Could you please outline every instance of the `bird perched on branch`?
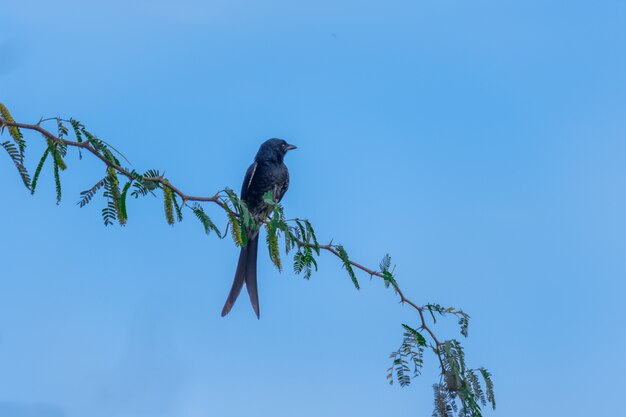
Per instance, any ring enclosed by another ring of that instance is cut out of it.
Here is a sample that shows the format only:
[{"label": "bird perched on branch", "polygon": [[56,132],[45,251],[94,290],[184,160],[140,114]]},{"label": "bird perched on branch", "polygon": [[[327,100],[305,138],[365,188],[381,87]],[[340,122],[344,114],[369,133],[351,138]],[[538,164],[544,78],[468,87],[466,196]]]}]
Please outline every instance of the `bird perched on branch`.
[{"label": "bird perched on branch", "polygon": [[[263,197],[270,190],[275,200],[279,202],[287,191],[289,184],[289,172],[284,162],[284,158],[287,152],[297,148],[281,139],[274,138],[266,141],[261,145],[254,161],[245,174],[241,192],[241,198],[246,204],[251,215],[258,224],[264,219],[269,208]],[[231,310],[245,283],[252,306],[258,318],[260,317],[257,282],[257,257],[259,228],[253,229],[247,228],[246,232],[248,239],[247,245],[241,249],[233,284],[221,314],[223,317]]]}]

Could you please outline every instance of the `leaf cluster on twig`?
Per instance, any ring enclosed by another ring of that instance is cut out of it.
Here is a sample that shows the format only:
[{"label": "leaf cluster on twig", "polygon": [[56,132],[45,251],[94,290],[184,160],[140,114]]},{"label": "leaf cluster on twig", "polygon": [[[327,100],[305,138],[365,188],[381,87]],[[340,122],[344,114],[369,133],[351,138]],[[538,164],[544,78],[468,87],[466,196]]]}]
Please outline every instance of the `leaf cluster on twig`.
[{"label": "leaf cluster on twig", "polygon": [[[5,106],[0,103],[0,134],[7,128],[10,139],[0,143],[7,152],[27,189],[34,193],[46,161],[51,158],[57,205],[62,199],[61,172],[67,169],[66,159],[70,148],[77,149],[80,160],[85,152],[92,155],[104,164],[103,177],[80,194],[79,206],[83,207],[92,202],[100,191],[105,200],[101,218],[106,226],[117,223],[123,227],[128,221],[127,203],[129,194],[136,199],[161,193],[166,222],[170,225],[182,221],[185,209],[191,210],[207,234],[214,233],[221,239],[230,233],[235,244],[242,247],[247,244],[247,234],[259,227],[258,220],[251,216],[245,204],[233,190],[226,188],[207,198],[186,194],[173,184],[158,170],[150,169],[140,173],[123,165],[119,158],[129,162],[123,155],[109,144],[90,132],[77,120],[57,117],[42,119],[36,124],[17,123]],[[426,350],[431,350],[438,359],[441,379],[434,386],[434,417],[466,416],[477,417],[482,416],[481,408],[489,404],[495,409],[495,399],[491,374],[484,368],[468,368],[465,364],[465,356],[460,342],[454,339],[440,340],[432,329],[438,318],[452,315],[457,318],[462,336],[468,337],[469,315],[460,309],[433,304],[419,305],[407,298],[397,282],[390,255],[385,255],[375,270],[353,260],[343,245],[334,243],[320,244],[311,223],[305,218],[286,219],[283,208],[269,192],[263,197],[269,209],[265,218],[260,222],[266,231],[266,242],[271,260],[280,272],[284,267],[280,246],[281,241],[285,255],[292,255],[293,271],[309,279],[318,268],[317,258],[323,251],[336,256],[356,289],[361,288],[355,271],[359,270],[370,276],[380,278],[386,287],[391,287],[402,303],[414,309],[419,317],[417,327],[402,323],[403,339],[399,348],[391,353],[392,364],[387,373],[389,384],[396,382],[403,387],[410,385],[411,379],[420,375]],[[26,142],[20,129],[38,132],[45,139],[46,147],[31,178],[25,165]],[[223,233],[215,224],[204,208],[205,203],[215,204],[226,214],[227,224]],[[56,135],[41,126],[46,122],[55,122]],[[426,320],[426,312],[432,319],[432,325]],[[72,133],[75,140],[67,139]]]}]

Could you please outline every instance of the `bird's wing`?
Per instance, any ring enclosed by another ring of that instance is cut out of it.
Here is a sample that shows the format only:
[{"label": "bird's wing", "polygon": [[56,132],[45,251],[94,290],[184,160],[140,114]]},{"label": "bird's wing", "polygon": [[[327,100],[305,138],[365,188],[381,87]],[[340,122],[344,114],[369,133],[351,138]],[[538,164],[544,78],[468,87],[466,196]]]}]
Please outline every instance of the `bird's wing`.
[{"label": "bird's wing", "polygon": [[288,189],[289,185],[289,175],[287,174],[285,181],[280,184],[276,185],[275,188],[274,194],[276,201],[280,202]]},{"label": "bird's wing", "polygon": [[246,172],[243,182],[240,197],[245,201],[247,197],[248,193],[248,191],[252,183],[258,164],[259,163],[255,162],[251,165],[250,165]]}]

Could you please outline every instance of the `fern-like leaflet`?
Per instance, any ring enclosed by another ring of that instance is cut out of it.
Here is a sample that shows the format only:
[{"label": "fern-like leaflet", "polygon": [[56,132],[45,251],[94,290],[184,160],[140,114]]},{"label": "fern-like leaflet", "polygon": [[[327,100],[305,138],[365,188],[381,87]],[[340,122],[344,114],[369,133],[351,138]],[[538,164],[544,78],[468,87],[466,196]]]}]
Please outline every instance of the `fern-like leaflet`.
[{"label": "fern-like leaflet", "polygon": [[1,145],[7,152],[11,158],[26,188],[31,189],[31,181],[27,170],[23,163],[23,155],[15,145],[9,141],[4,141]]},{"label": "fern-like leaflet", "polygon": [[82,198],[77,203],[81,208],[87,205],[92,199],[96,194],[99,189],[104,185],[106,178],[106,177],[96,183],[94,186],[87,190],[80,192],[80,194]]},{"label": "fern-like leaflet", "polygon": [[345,248],[341,245],[336,245],[336,249],[343,263],[343,266],[346,270],[354,285],[357,290],[360,289],[360,286],[357,279],[351,264],[349,256]]},{"label": "fern-like leaflet", "polygon": [[194,203],[191,207],[191,209],[203,226],[206,234],[208,235],[212,230],[217,234],[219,238],[224,238],[221,232],[216,226],[210,218],[205,212],[201,205],[198,203]]},{"label": "fern-like leaflet", "polygon": [[307,234],[308,232],[307,242],[313,242],[313,248],[318,256],[320,255],[320,250],[318,241],[313,228],[311,224],[308,220],[305,219],[304,222],[306,228]]},{"label": "fern-like leaflet", "polygon": [[[448,340],[439,346],[438,352],[442,370],[441,380],[439,384],[440,389],[445,389],[448,408],[453,410],[455,414],[464,417],[480,417],[482,414],[480,405],[486,406],[489,402],[495,409],[495,399],[493,396],[491,377],[489,373],[484,368],[474,369],[467,368],[465,364],[465,357],[463,349],[459,341],[454,340]],[[484,390],[477,376],[477,372],[480,372],[485,382],[485,388]],[[440,404],[436,409],[442,409]],[[457,405],[457,400],[460,405]]]},{"label": "fern-like leaflet", "polygon": [[478,369],[483,378],[485,384],[487,401],[491,404],[493,409],[497,408],[496,407],[496,402],[494,392],[494,388],[492,378],[492,376],[488,370],[482,367]]},{"label": "fern-like leaflet", "polygon": [[37,166],[31,182],[31,194],[34,194],[38,181],[38,180],[43,168],[43,166],[47,158],[50,153],[50,149],[46,148]]},{"label": "fern-like leaflet", "polygon": [[183,218],[182,209],[177,200],[177,197],[174,193],[173,196],[172,201],[173,203],[176,216],[178,222],[182,222]]},{"label": "fern-like leaflet", "polygon": [[[427,345],[426,340],[420,332],[405,324],[403,324],[404,331],[403,336],[403,341],[398,350],[391,353],[392,364],[388,370],[387,378],[390,384],[393,384],[395,374],[395,379],[403,387],[410,385],[411,379],[420,375],[423,364],[423,359],[424,349]],[[413,366],[412,373],[409,364],[409,363]]]},{"label": "fern-like leaflet", "polygon": [[62,197],[62,189],[59,171],[61,167],[57,159],[53,159],[53,171],[55,184],[56,198],[56,204],[59,205]]},{"label": "fern-like leaflet", "polygon": [[120,196],[119,205],[120,212],[120,216],[124,219],[124,223],[125,223],[128,217],[127,211],[127,207],[126,203],[128,190],[129,190],[132,183],[132,181],[128,181],[125,185]]},{"label": "fern-like leaflet", "polygon": [[[222,237],[220,232],[197,202],[189,206],[183,195],[177,193],[158,170],[148,170],[142,175],[121,167],[115,153],[125,157],[109,144],[88,132],[82,124],[74,119],[64,120],[58,117],[41,120],[36,126],[40,126],[43,121],[56,121],[57,132],[56,136],[47,131],[21,124],[24,128],[37,130],[44,135],[48,145],[38,164],[31,181],[24,165],[24,152],[26,144],[18,127],[4,106],[0,105],[0,133],[7,127],[12,140],[1,144],[9,154],[17,168],[25,185],[34,193],[44,165],[48,157],[52,156],[57,203],[62,199],[60,173],[68,167],[65,162],[68,146],[77,147],[78,151],[85,150],[95,154],[107,163],[107,175],[90,189],[82,192],[78,204],[82,207],[90,202],[100,189],[104,188],[103,196],[108,200],[102,214],[105,225],[113,224],[117,220],[122,226],[128,218],[126,200],[129,189],[134,197],[140,197],[159,189],[163,192],[165,216],[169,224],[182,220],[184,207],[190,207],[208,234],[212,230]],[[435,410],[432,415],[439,417],[466,416],[481,417],[481,406],[491,404],[495,409],[495,400],[491,375],[485,368],[466,369],[463,351],[459,342],[454,339],[439,343],[424,321],[422,310],[427,310],[435,321],[438,316],[456,315],[462,336],[468,336],[469,315],[459,309],[432,304],[419,307],[409,303],[419,310],[423,326],[417,330],[403,323],[404,335],[402,346],[391,355],[393,361],[388,377],[393,384],[394,378],[403,386],[410,385],[411,378],[420,374],[426,341],[421,332],[430,333],[436,346],[431,346],[439,358],[442,372],[440,382],[435,385]],[[310,222],[305,219],[285,220],[282,207],[269,192],[263,197],[268,206],[267,217],[251,215],[245,203],[230,189],[215,197],[203,200],[217,202],[226,212],[233,239],[240,246],[246,246],[249,231],[258,233],[259,225],[264,224],[267,230],[267,241],[270,257],[280,271],[282,267],[278,242],[280,233],[284,234],[286,252],[297,249],[293,255],[294,272],[303,274],[308,279],[317,267],[315,256],[320,254],[320,249],[327,250],[338,256],[356,288],[360,289],[353,266],[383,279],[386,286],[392,286],[401,297],[401,301],[407,301],[396,284],[390,256],[386,254],[376,272],[352,262],[343,246],[331,244],[320,246]],[[129,178],[121,191],[118,173]],[[72,142],[66,139],[70,131],[69,124],[78,142]]]},{"label": "fern-like leaflet", "polygon": [[386,254],[382,260],[379,265],[380,272],[383,276],[384,284],[385,282],[385,287],[393,286],[395,288],[397,285],[392,271],[390,271],[391,262],[391,258],[389,254]]}]

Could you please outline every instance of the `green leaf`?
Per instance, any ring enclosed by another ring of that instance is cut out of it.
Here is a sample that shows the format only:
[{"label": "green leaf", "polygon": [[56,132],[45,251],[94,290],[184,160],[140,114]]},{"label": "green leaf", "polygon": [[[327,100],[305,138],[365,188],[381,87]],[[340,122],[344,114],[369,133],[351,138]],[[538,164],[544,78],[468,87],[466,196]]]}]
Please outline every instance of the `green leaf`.
[{"label": "green leaf", "polygon": [[107,167],[107,176],[105,180],[105,192],[104,194],[109,200],[108,204],[113,208],[115,212],[116,218],[121,226],[124,226],[126,223],[126,216],[122,209],[121,196],[119,185],[119,181],[116,170],[112,167]]},{"label": "green leaf", "polygon": [[112,225],[117,218],[117,213],[113,202],[109,199],[105,208],[102,209],[102,215],[103,221],[105,226]]},{"label": "green leaf", "polygon": [[57,169],[64,170],[68,167],[67,166],[59,149],[58,142],[46,138],[49,150],[52,155],[56,165],[58,166]]},{"label": "green leaf", "polygon": [[380,270],[383,271],[389,270],[391,263],[391,258],[389,254],[386,254],[381,261],[379,265]]},{"label": "green leaf", "polygon": [[50,148],[46,148],[46,149],[39,162],[35,171],[31,184],[31,194],[34,194],[40,174],[42,170],[44,164],[50,152]]},{"label": "green leaf", "polygon": [[[72,127],[77,142],[82,143],[83,141],[83,136],[81,132],[81,129],[85,127],[79,122],[78,121],[71,118],[70,119],[69,121]],[[78,149],[79,157],[79,159],[82,159],[82,152],[80,146]]]},{"label": "green leaf", "polygon": [[295,219],[301,238],[304,242],[308,243],[307,235],[305,227],[299,219]]},{"label": "green leaf", "polygon": [[295,244],[295,237],[289,228],[285,229],[287,230],[283,230],[285,243],[285,253],[288,254],[294,248]]},{"label": "green leaf", "polygon": [[440,305],[438,304],[426,304],[424,307],[429,311],[432,317],[434,323],[436,323],[436,318],[434,314],[436,312],[443,316],[446,314],[446,309]]},{"label": "green leaf", "polygon": [[132,181],[128,181],[125,185],[120,196],[119,203],[120,213],[120,218],[124,218],[124,224],[125,224],[128,217],[127,212],[127,207],[126,203],[128,190],[129,190],[132,183]]},{"label": "green leaf", "polygon": [[71,118],[69,121],[73,129],[76,139],[79,143],[83,142],[83,136],[81,132],[81,130],[85,128],[84,127],[80,122],[76,120]]},{"label": "green leaf", "polygon": [[174,207],[177,217],[178,222],[182,222],[183,219],[182,210],[177,200],[176,195],[173,195],[173,201]]},{"label": "green leaf", "polygon": [[146,175],[139,175],[136,171],[132,170],[130,173],[134,181],[132,185],[134,189],[130,194],[136,198],[143,197],[150,193],[151,194],[155,195],[152,190],[158,188],[158,183],[153,181],[148,181],[144,179]]},{"label": "green leaf", "polygon": [[470,395],[472,395],[479,400],[482,406],[486,406],[487,403],[484,392],[478,378],[473,369],[468,369],[466,372],[466,386],[469,391]]},{"label": "green leaf", "polygon": [[63,120],[59,117],[56,118],[57,124],[57,131],[58,131],[57,135],[59,139],[63,139],[68,133],[69,131],[67,127],[63,124]]},{"label": "green leaf", "polygon": [[353,283],[356,289],[360,289],[358,281],[350,263],[350,260],[347,252],[342,245],[336,245],[336,249],[343,263],[343,267],[345,268]]},{"label": "green leaf", "polygon": [[[318,256],[320,255],[320,251],[319,244],[316,237],[314,230],[311,224],[308,220],[305,219],[304,221],[308,235],[313,240],[314,246],[313,248]],[[307,238],[307,242],[309,241]]]},{"label": "green leaf", "polygon": [[394,289],[398,286],[392,272],[389,270],[391,263],[391,258],[389,254],[386,254],[379,264],[380,272],[383,276],[383,279],[387,288],[390,285],[394,287]]},{"label": "green leaf", "polygon": [[276,203],[276,202],[271,191],[267,191],[263,196],[263,200],[269,207],[273,207]]},{"label": "green leaf", "polygon": [[434,417],[453,417],[454,413],[454,409],[452,405],[454,405],[454,399],[451,398],[444,384],[433,384],[434,394],[434,402],[435,408],[432,415]]},{"label": "green leaf", "polygon": [[55,183],[56,197],[56,202],[57,206],[60,202],[62,197],[62,191],[60,178],[59,169],[60,167],[58,162],[55,158],[54,160],[53,169]]},{"label": "green leaf", "polygon": [[150,169],[143,173],[141,180],[141,184],[149,191],[152,191],[159,188],[159,182],[150,180],[151,179],[160,179],[162,176],[159,170]]},{"label": "green leaf", "polygon": [[4,141],[1,145],[7,152],[11,158],[26,188],[30,190],[31,188],[31,181],[27,170],[23,163],[23,159],[22,155],[15,145],[9,141]]},{"label": "green leaf", "polygon": [[210,234],[211,229],[219,236],[217,237],[223,238],[222,234],[209,217],[204,211],[202,207],[199,203],[195,203],[190,207],[194,213],[203,226],[206,234]]},{"label": "green leaf", "polygon": [[487,399],[494,409],[496,408],[496,402],[494,392],[494,388],[491,373],[486,369],[481,367],[479,370],[485,382]]},{"label": "green leaf", "polygon": [[299,274],[304,270],[305,266],[305,262],[303,258],[304,257],[303,253],[299,251],[294,256],[294,273]]},{"label": "green leaf", "polygon": [[82,196],[81,200],[77,203],[81,208],[88,204],[97,192],[104,184],[106,180],[106,177],[99,181],[92,187],[88,190],[83,191],[79,194]]},{"label": "green leaf", "polygon": [[416,341],[420,346],[424,346],[425,347],[427,346],[427,342],[423,335],[416,330],[409,326],[405,324],[401,324],[405,329],[405,330],[415,337]]},{"label": "green leaf", "polygon": [[[97,151],[109,162],[119,166],[120,162],[111,151],[108,144],[103,141],[92,134],[83,127],[80,130],[87,139],[93,148]],[[123,155],[119,154],[123,157]]]},{"label": "green leaf", "polygon": [[460,310],[456,312],[455,313],[459,319],[458,318],[458,323],[460,327],[460,332],[464,337],[468,337],[468,332],[469,320],[470,316],[466,313],[461,310]]}]

